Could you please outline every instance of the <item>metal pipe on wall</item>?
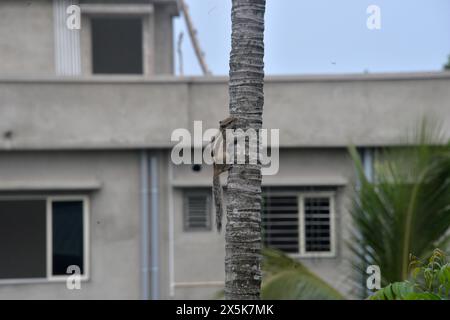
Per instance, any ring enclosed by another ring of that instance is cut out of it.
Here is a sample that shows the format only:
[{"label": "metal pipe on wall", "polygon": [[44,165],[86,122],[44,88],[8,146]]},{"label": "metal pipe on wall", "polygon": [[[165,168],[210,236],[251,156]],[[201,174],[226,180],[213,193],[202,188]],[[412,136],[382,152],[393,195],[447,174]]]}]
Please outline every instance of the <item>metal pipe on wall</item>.
[{"label": "metal pipe on wall", "polygon": [[[155,300],[159,299],[159,208],[159,189],[158,166],[158,156],[151,156],[149,159],[148,151],[142,150],[140,155],[141,177],[141,268],[141,295],[143,300],[151,299]],[[150,206],[149,203],[149,195],[150,197]]]},{"label": "metal pipe on wall", "polygon": [[150,170],[151,192],[150,196],[151,198],[151,219],[150,223],[151,233],[151,280],[150,282],[151,286],[151,298],[158,301],[160,288],[159,287],[159,194],[158,157],[154,155],[150,159]]},{"label": "metal pipe on wall", "polygon": [[169,241],[169,294],[172,299],[175,295],[175,252],[174,243],[175,239],[174,220],[175,222],[173,203],[174,203],[173,196],[173,173],[172,162],[168,160],[168,187],[167,191],[168,207],[168,219],[169,223],[168,227]]},{"label": "metal pipe on wall", "polygon": [[148,191],[149,193],[148,182],[149,175],[148,168],[148,156],[147,151],[143,150],[140,155],[141,179],[141,190],[140,194],[141,198],[141,296],[143,300],[149,300],[149,222],[149,214]]},{"label": "metal pipe on wall", "polygon": [[366,177],[369,182],[373,182],[374,172],[373,174],[374,158],[374,153],[373,149],[369,148],[365,148],[363,151],[363,164],[364,172]]}]

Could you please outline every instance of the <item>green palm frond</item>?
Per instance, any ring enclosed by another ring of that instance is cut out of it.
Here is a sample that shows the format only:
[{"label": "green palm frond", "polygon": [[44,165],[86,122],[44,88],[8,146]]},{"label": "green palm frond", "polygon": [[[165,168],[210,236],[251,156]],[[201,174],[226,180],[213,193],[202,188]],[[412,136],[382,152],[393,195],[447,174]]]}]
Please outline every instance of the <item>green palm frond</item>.
[{"label": "green palm frond", "polygon": [[410,268],[412,279],[401,282],[397,282],[387,285],[368,298],[371,300],[446,300],[450,299],[450,264],[447,260],[446,254],[441,250],[435,249],[432,255],[426,262],[416,257],[411,257]]},{"label": "green palm frond", "polygon": [[261,294],[262,299],[309,300],[319,299],[322,300],[339,300],[344,299],[343,295],[303,265],[298,261],[279,251],[272,249],[263,249],[263,267],[264,277]]},{"label": "green palm frond", "polygon": [[433,293],[427,292],[416,292],[416,286],[408,281],[403,282],[397,282],[390,284],[384,288],[378,291],[373,295],[369,297],[369,300],[443,300],[439,296]]},{"label": "green palm frond", "polygon": [[450,212],[450,144],[443,142],[437,126],[431,127],[430,122],[425,120],[410,140],[401,148],[382,150],[380,160],[374,170],[374,183],[369,182],[366,177],[357,151],[354,147],[350,148],[350,153],[355,163],[360,184],[356,189],[352,203],[351,214],[354,225],[350,247],[357,260],[356,264],[360,275],[368,265],[377,265],[381,268],[382,285],[405,280],[409,277],[409,256],[411,252],[420,258],[428,256],[434,248],[449,242]]}]

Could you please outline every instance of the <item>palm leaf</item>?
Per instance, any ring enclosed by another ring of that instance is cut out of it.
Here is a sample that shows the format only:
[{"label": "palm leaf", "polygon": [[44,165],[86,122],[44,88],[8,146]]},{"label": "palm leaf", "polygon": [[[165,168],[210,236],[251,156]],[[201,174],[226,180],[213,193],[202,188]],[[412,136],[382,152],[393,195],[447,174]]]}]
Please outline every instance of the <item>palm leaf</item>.
[{"label": "palm leaf", "polygon": [[435,249],[426,263],[424,261],[412,255],[410,264],[412,276],[411,280],[390,284],[369,297],[370,300],[448,300],[450,297],[450,265],[447,261],[446,253],[439,249]]},{"label": "palm leaf", "polygon": [[311,300],[315,299],[326,300],[339,300],[344,299],[343,295],[303,265],[298,261],[279,251],[272,249],[263,249],[263,264],[264,278],[262,286],[261,295],[262,299],[280,299],[287,300],[291,299],[300,300]]},{"label": "palm leaf", "polygon": [[390,284],[384,288],[377,291],[376,293],[369,297],[369,300],[406,300],[406,298],[410,296],[415,292],[414,288],[414,284],[407,282],[397,282]]},{"label": "palm leaf", "polygon": [[429,121],[424,120],[413,137],[401,148],[381,150],[382,159],[374,169],[375,183],[370,183],[366,177],[357,151],[354,147],[350,147],[350,153],[355,163],[360,184],[355,190],[355,196],[352,200],[351,214],[354,227],[350,246],[356,260],[356,266],[360,278],[368,265],[377,265],[381,268],[382,285],[405,280],[409,277],[409,254],[413,253],[420,258],[428,256],[435,246],[442,245],[449,242],[448,230],[450,226],[450,144],[443,142],[435,126],[432,130]]},{"label": "palm leaf", "polygon": [[391,284],[380,290],[376,292],[376,293],[369,297],[369,300],[442,300],[440,296],[430,292],[416,292],[416,288],[415,285],[407,281],[403,282],[398,282]]}]

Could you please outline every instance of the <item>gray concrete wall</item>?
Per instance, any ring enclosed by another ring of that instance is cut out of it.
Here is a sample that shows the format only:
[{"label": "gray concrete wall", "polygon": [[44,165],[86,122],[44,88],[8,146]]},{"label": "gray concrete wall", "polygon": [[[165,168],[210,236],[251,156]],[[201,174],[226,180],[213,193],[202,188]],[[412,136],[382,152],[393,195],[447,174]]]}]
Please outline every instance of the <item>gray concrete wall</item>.
[{"label": "gray concrete wall", "polygon": [[46,76],[55,74],[54,59],[54,44],[53,21],[52,0],[27,1],[9,0],[1,0],[0,5],[0,76],[13,75],[37,75]]},{"label": "gray concrete wall", "polygon": [[[0,152],[0,195],[5,194],[8,189],[10,194],[60,194],[64,189],[66,194],[87,194],[90,199],[90,279],[82,284],[82,290],[67,290],[65,282],[42,283],[5,285],[0,283],[0,299],[140,299],[140,233],[139,152],[123,151],[73,152]],[[100,183],[100,189],[95,189],[96,183]],[[13,181],[16,187],[11,187]]]},{"label": "gray concrete wall", "polygon": [[[226,78],[193,78],[185,79],[166,77],[145,80],[140,77],[93,77],[77,79],[0,79],[0,149],[87,149],[110,148],[171,147],[170,137],[174,129],[181,128],[192,129],[194,120],[202,120],[204,129],[217,127],[217,122],[227,116],[228,92]],[[281,147],[340,147],[352,144],[364,146],[394,145],[402,143],[405,132],[416,124],[423,115],[433,115],[441,121],[446,133],[450,138],[450,72],[430,74],[370,75],[322,77],[267,77],[265,90],[266,98],[264,113],[264,127],[269,128],[280,128]]]}]

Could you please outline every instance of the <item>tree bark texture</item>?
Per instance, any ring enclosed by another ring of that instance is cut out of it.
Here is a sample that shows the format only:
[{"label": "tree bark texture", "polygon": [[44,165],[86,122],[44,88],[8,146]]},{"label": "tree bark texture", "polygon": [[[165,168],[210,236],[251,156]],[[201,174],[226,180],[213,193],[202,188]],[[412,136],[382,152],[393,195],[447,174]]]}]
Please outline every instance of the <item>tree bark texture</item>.
[{"label": "tree bark texture", "polygon": [[[225,266],[226,276],[225,283],[225,299],[242,300],[260,299],[261,275],[261,163],[249,164],[247,160],[245,164],[233,164],[229,171],[227,187],[227,201],[226,249]],[[235,128],[245,130],[252,129],[257,130],[261,129],[264,100],[264,19],[266,0],[232,0],[232,47],[230,56],[229,101],[230,116],[237,118]]]}]

